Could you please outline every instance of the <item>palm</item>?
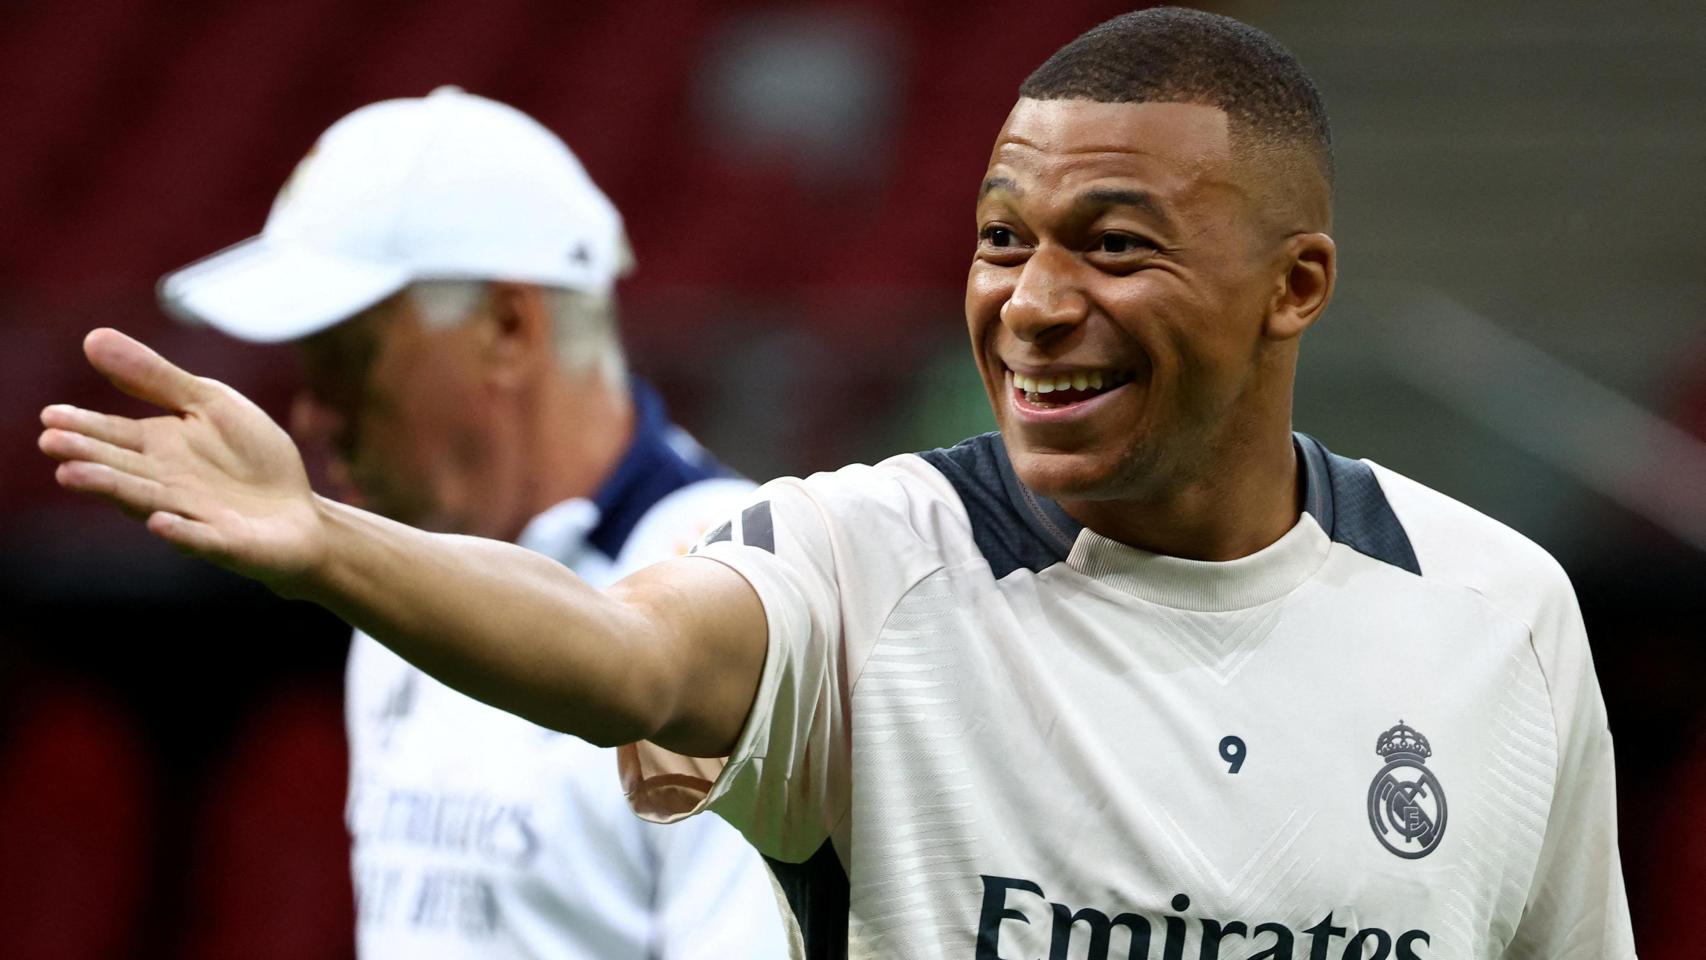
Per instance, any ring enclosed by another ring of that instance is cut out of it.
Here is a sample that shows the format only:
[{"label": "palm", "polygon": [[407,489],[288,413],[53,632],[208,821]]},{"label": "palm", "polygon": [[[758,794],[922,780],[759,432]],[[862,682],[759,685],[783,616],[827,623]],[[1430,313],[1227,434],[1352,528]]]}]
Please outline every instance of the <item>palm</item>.
[{"label": "palm", "polygon": [[150,530],[185,550],[275,586],[283,586],[317,562],[321,520],[299,453],[285,432],[249,400],[223,384],[190,375],[136,341],[114,331],[98,329],[84,341],[91,364],[124,391],[167,410],[167,415],[137,420],[56,405],[43,411],[42,450],[62,462],[56,475],[63,487],[104,497],[135,517],[145,517]]}]

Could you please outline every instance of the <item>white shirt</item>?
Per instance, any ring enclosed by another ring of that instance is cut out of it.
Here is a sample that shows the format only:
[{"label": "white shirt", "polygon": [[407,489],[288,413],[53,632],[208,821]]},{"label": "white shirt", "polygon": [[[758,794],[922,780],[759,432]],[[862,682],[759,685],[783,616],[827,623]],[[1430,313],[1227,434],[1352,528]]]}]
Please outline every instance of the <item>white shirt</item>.
[{"label": "white shirt", "polygon": [[1617,850],[1611,741],[1574,595],[1560,567],[1537,546],[1475,511],[1376,465],[1333,456],[1312,439],[1298,436],[1307,510],[1288,534],[1258,554],[1221,564],[1146,554],[1092,533],[1019,484],[996,435],[953,448],[764,486],[739,520],[714,532],[697,554],[732,566],[755,586],[769,621],[769,649],[756,702],[727,766],[687,762],[647,744],[623,749],[624,777],[637,810],[667,821],[709,806],[734,823],[768,856],[807,863],[788,885],[812,957],[1016,960],[1091,958],[1624,960],[1634,954]]},{"label": "white shirt", "polygon": [[[358,904],[358,953],[365,960],[430,960],[455,957],[597,960],[712,960],[785,957],[788,943],[772,882],[758,854],[726,823],[710,817],[683,834],[635,818],[620,788],[614,751],[542,728],[465,696],[427,676],[366,635],[356,632],[348,662],[346,706],[353,769],[346,817],[353,837],[353,868]],[[714,478],[715,464],[684,434],[667,426],[655,400],[641,392],[636,442],[597,498],[565,501],[535,518],[517,542],[561,561],[594,586],[605,586],[650,563],[679,555],[754,487],[744,480]]]}]

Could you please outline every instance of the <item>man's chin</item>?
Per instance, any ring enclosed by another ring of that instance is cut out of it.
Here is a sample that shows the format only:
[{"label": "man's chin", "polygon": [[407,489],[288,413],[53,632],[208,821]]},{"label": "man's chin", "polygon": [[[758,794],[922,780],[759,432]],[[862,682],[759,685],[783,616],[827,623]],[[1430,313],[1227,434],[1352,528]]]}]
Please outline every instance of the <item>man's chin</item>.
[{"label": "man's chin", "polygon": [[1076,451],[1033,450],[1010,444],[1008,448],[1009,459],[1020,482],[1031,491],[1054,500],[1092,500],[1107,499],[1116,495],[1117,477],[1121,458],[1113,452],[1100,450]]}]

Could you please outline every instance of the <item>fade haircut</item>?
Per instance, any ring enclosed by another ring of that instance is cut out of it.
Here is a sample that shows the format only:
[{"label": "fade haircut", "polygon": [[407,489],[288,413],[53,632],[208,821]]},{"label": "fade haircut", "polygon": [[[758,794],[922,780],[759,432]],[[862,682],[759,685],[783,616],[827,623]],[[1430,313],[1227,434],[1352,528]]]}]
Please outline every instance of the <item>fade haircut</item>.
[{"label": "fade haircut", "polygon": [[1314,160],[1329,192],[1333,178],[1331,131],[1318,90],[1295,57],[1268,34],[1228,17],[1178,7],[1158,7],[1122,15],[1092,28],[1056,52],[1022,83],[1020,97],[1041,100],[1079,99],[1105,103],[1179,102],[1215,106],[1229,115],[1234,142],[1261,150],[1302,150]]}]

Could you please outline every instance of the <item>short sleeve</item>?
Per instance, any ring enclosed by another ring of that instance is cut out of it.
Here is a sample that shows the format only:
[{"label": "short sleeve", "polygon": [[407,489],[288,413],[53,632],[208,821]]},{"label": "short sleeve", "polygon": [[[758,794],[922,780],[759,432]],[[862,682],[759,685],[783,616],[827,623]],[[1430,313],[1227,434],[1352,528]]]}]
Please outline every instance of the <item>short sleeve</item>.
[{"label": "short sleeve", "polygon": [[1563,572],[1554,568],[1555,579],[1532,622],[1533,640],[1551,695],[1558,746],[1558,761],[1553,798],[1536,872],[1518,930],[1505,956],[1514,960],[1619,960],[1636,957],[1619,855],[1612,739],[1578,604]]},{"label": "short sleeve", "polygon": [[646,742],[619,748],[623,782],[635,811],[646,818],[667,823],[710,808],[732,823],[764,854],[789,863],[805,860],[831,835],[849,807],[851,773],[851,691],[871,643],[886,616],[911,586],[940,566],[926,536],[920,535],[915,491],[893,469],[860,466],[801,480],[789,478],[764,485],[738,513],[710,531],[692,554],[700,562],[721,562],[743,576],[761,599],[767,622],[767,651],[757,693],[734,750],[725,761],[681,757]]},{"label": "short sleeve", "polygon": [[737,478],[715,478],[694,483],[673,492],[654,505],[635,526],[614,561],[612,573],[614,579],[619,579],[651,564],[687,555],[715,527],[749,501],[756,487],[751,481]]}]

